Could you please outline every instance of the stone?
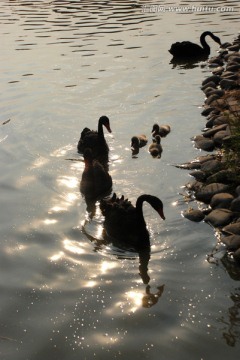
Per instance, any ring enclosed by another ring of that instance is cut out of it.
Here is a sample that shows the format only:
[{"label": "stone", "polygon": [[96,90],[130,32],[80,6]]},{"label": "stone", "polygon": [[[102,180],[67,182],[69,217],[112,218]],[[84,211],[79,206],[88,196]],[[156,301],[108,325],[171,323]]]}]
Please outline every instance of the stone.
[{"label": "stone", "polygon": [[190,171],[189,175],[194,177],[197,181],[204,181],[206,179],[206,175],[205,172],[204,172],[200,170],[195,170],[191,172]]},{"label": "stone", "polygon": [[223,169],[225,170],[221,170],[209,176],[206,180],[206,184],[214,183],[218,183],[229,184],[234,183],[235,179],[235,173],[233,170],[227,169]]},{"label": "stone", "polygon": [[232,235],[221,237],[221,241],[226,245],[228,250],[236,251],[239,247],[240,249],[240,235],[232,234],[234,235]]},{"label": "stone", "polygon": [[229,136],[230,134],[228,129],[220,131],[218,131],[215,135],[214,133],[213,139],[213,143],[214,141],[215,146],[220,147],[223,145],[224,139],[225,138]]},{"label": "stone", "polygon": [[235,222],[237,223],[233,223],[226,226],[221,230],[226,233],[240,235],[240,222]]},{"label": "stone", "polygon": [[215,147],[213,140],[206,138],[203,135],[199,135],[194,138],[195,144],[195,146],[199,149],[201,149],[205,151],[213,151]]},{"label": "stone", "polygon": [[189,220],[192,221],[197,222],[201,222],[205,217],[205,216],[202,211],[201,211],[198,209],[193,209],[191,208],[183,212],[183,216]]},{"label": "stone", "polygon": [[233,254],[233,257],[236,262],[240,263],[240,249],[236,250]]},{"label": "stone", "polygon": [[230,209],[235,212],[240,212],[240,196],[239,196],[233,200],[231,204]]},{"label": "stone", "polygon": [[204,132],[203,135],[205,137],[209,137],[207,138],[214,136],[214,134],[215,134],[220,131],[223,130],[225,130],[228,125],[227,124],[223,124],[221,125],[215,126],[211,129]]},{"label": "stone", "polygon": [[223,166],[223,165],[219,160],[213,159],[211,160],[206,161],[201,164],[201,170],[207,173],[211,174],[219,171],[222,170]]},{"label": "stone", "polygon": [[210,82],[214,82],[215,84],[219,84],[220,80],[221,80],[220,76],[216,75],[213,75],[208,77],[202,81],[202,86],[203,86]]},{"label": "stone", "polygon": [[237,85],[236,81],[229,79],[222,79],[220,82],[220,87],[223,89],[228,90],[233,89],[237,87]]},{"label": "stone", "polygon": [[214,195],[218,193],[225,192],[229,189],[229,186],[225,184],[219,183],[210,183],[212,184],[204,185],[196,192],[195,196],[197,200],[205,203],[209,204],[213,196]]},{"label": "stone", "polygon": [[201,113],[202,116],[206,116],[210,114],[211,112],[215,110],[215,107],[209,106],[210,107],[206,107]]},{"label": "stone", "polygon": [[205,218],[204,221],[211,224],[214,227],[221,227],[226,225],[230,223],[234,217],[234,216],[233,212],[227,209],[215,209],[209,213]]},{"label": "stone", "polygon": [[232,195],[228,193],[220,193],[213,195],[213,196],[211,200],[210,205],[212,209],[220,208],[224,208],[229,209],[232,201],[234,199],[233,195]]}]

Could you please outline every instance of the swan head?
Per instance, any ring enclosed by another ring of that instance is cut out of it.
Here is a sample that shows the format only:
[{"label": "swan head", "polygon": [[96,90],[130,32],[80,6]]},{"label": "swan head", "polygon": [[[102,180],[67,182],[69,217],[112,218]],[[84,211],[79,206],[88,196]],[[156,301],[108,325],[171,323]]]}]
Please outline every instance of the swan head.
[{"label": "swan head", "polygon": [[131,148],[134,152],[135,149],[135,151],[139,149],[140,145],[139,147],[139,140],[137,136],[133,136],[131,139]]},{"label": "swan head", "polygon": [[152,130],[152,134],[156,132],[159,132],[160,127],[159,126],[156,122],[153,126]]},{"label": "swan head", "polygon": [[213,40],[221,46],[222,45],[221,42],[220,38],[213,34],[212,37]]},{"label": "swan head", "polygon": [[99,119],[99,123],[105,126],[109,133],[113,132],[112,131],[110,127],[110,122],[109,118],[105,115],[101,116]]}]

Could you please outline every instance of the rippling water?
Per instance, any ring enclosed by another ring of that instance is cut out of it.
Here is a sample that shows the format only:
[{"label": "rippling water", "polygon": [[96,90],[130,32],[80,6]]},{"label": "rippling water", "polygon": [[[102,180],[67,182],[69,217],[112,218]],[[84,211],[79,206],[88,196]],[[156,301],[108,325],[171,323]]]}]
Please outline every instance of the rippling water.
[{"label": "rippling water", "polygon": [[[0,160],[1,218],[0,266],[1,308],[0,353],[3,360],[82,359],[128,359],[135,355],[140,359],[235,359],[239,354],[239,311],[240,305],[239,270],[224,259],[211,263],[206,260],[217,241],[212,229],[204,223],[192,223],[182,217],[180,212],[188,206],[181,201],[182,186],[190,180],[188,174],[171,165],[190,160],[200,153],[194,147],[189,139],[205,126],[201,116],[201,106],[204,100],[200,87],[202,80],[210,73],[205,63],[197,63],[189,67],[172,65],[168,50],[172,42],[188,39],[197,42],[201,33],[206,30],[216,32],[223,42],[233,40],[239,31],[239,1],[192,1],[190,6],[200,7],[194,11],[183,8],[190,5],[183,0],[179,2],[180,10],[170,8],[176,3],[164,1],[34,1],[2,0],[0,4],[1,62]],[[75,149],[82,127],[96,128],[99,116],[104,114],[109,116],[113,133],[105,135],[110,147],[109,171],[113,179],[113,189],[118,195],[125,194],[133,203],[141,193],[149,193],[159,196],[163,201],[166,220],[160,222],[152,208],[145,206],[144,212],[151,236],[151,257],[125,251],[104,242],[102,236],[102,218],[98,206],[94,218],[88,218],[85,201],[79,193],[79,183],[83,169],[82,158]],[[144,132],[150,138],[153,122],[170,124],[172,131],[162,142],[163,154],[160,160],[151,158],[145,146],[135,160],[130,156],[130,137]],[[213,56],[217,51],[217,44],[211,44]]]}]

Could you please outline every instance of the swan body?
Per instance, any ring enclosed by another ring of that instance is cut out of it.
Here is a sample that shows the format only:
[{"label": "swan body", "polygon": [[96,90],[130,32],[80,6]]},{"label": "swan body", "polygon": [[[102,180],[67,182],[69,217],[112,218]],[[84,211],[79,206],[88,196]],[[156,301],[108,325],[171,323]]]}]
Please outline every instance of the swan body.
[{"label": "swan body", "polygon": [[141,135],[133,136],[131,139],[131,146],[132,154],[134,155],[139,153],[139,149],[147,144],[148,141],[146,135],[142,134]]},{"label": "swan body", "polygon": [[86,148],[90,148],[92,151],[93,158],[98,158],[104,155],[108,156],[109,150],[109,148],[104,136],[103,127],[104,126],[108,131],[110,133],[112,132],[110,126],[110,122],[108,117],[106,116],[102,116],[99,118],[98,125],[98,129],[97,131],[91,130],[88,128],[84,128],[81,133],[79,142],[78,143],[77,148],[79,153],[83,153]]},{"label": "swan body", "polygon": [[112,178],[99,161],[93,158],[91,149],[87,148],[84,151],[84,157],[85,167],[82,176],[80,184],[80,190],[83,195],[88,199],[95,199],[109,191],[111,191],[112,185]]},{"label": "swan body", "polygon": [[201,34],[200,39],[201,46],[197,44],[193,43],[189,41],[177,42],[171,45],[171,47],[169,51],[174,57],[179,58],[191,58],[204,56],[208,56],[210,53],[210,48],[205,39],[207,37],[205,36],[210,36],[214,41],[220,45],[221,45],[221,43],[220,38],[215,35],[211,32],[210,31],[206,31]]},{"label": "swan body", "polygon": [[104,217],[105,215],[104,225],[107,235],[116,240],[120,243],[130,247],[134,247],[134,249],[141,249],[150,247],[149,233],[147,229],[143,214],[143,203],[148,202],[158,213],[162,219],[166,219],[163,212],[163,204],[161,200],[155,196],[144,194],[138,197],[136,202],[136,206],[133,206],[131,202],[123,196],[119,199],[114,192],[111,199],[102,199],[100,202],[100,208]]},{"label": "swan body", "polygon": [[153,126],[152,131],[152,136],[155,137],[156,135],[160,135],[161,137],[165,137],[170,133],[171,129],[172,128],[168,125],[158,125],[156,122]]},{"label": "swan body", "polygon": [[150,143],[149,150],[150,154],[154,157],[162,158],[161,157],[162,151],[163,151],[161,143],[161,139],[160,135],[156,135],[155,138],[155,139],[151,145]]}]

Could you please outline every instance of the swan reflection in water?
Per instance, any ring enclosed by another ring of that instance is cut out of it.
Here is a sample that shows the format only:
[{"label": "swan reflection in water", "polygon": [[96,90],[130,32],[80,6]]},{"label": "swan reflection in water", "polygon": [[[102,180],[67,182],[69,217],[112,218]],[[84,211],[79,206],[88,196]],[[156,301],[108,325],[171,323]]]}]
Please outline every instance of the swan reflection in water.
[{"label": "swan reflection in water", "polygon": [[[145,308],[149,308],[156,304],[163,293],[165,285],[157,286],[157,291],[155,292],[151,291],[150,281],[150,277],[148,271],[148,267],[151,255],[151,251],[150,246],[144,249],[139,250],[126,248],[122,247],[118,242],[114,241],[114,239],[107,236],[105,229],[99,224],[90,219],[91,220],[85,220],[82,226],[82,231],[85,236],[94,244],[94,251],[97,252],[105,251],[106,249],[110,250],[111,255],[113,254],[117,259],[122,260],[134,260],[137,256],[139,260],[139,264],[138,268],[140,277],[144,285],[146,285],[145,292],[142,296],[141,301],[141,305]],[[88,226],[95,228],[94,231],[88,230]],[[93,231],[93,235],[89,234]]]}]

